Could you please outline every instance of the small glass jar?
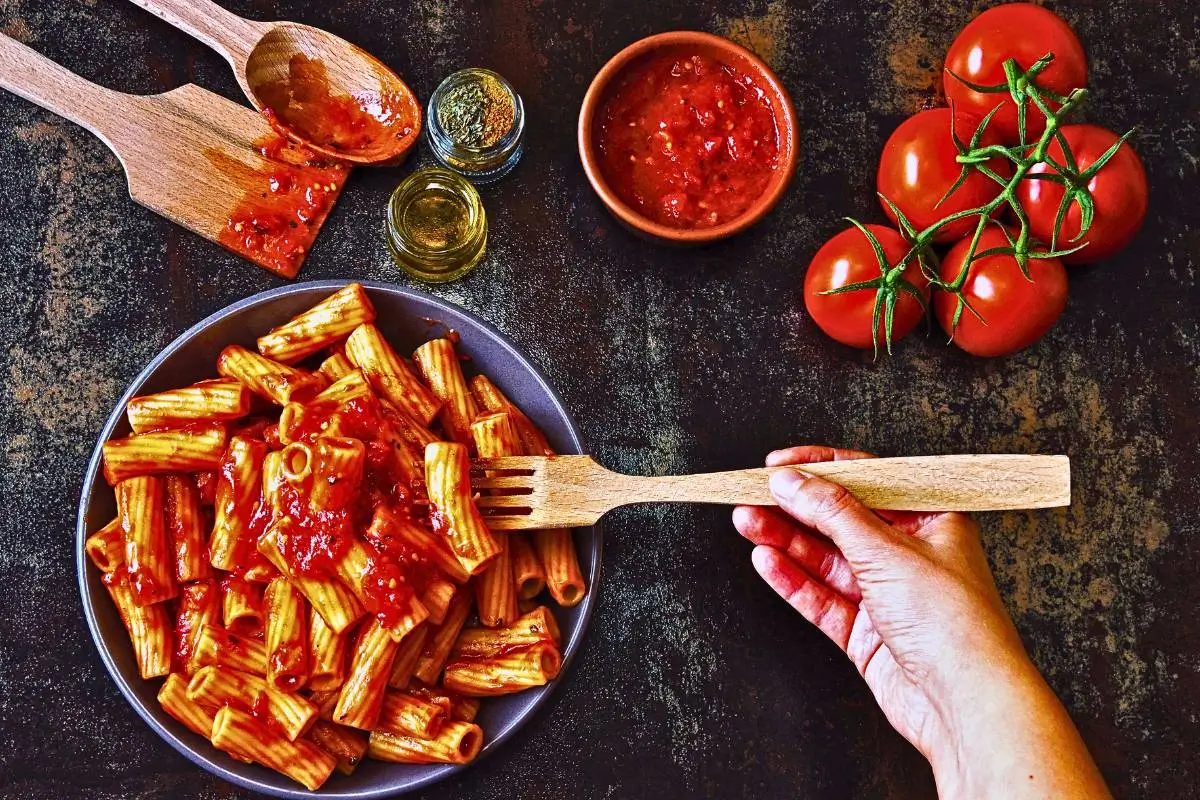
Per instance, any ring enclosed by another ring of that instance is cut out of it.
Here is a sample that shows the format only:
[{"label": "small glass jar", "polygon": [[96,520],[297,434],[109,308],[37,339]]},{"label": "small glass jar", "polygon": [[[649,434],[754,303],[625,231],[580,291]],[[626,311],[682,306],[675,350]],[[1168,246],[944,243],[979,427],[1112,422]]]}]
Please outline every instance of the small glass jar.
[{"label": "small glass jar", "polygon": [[[430,98],[427,109],[425,131],[432,152],[439,162],[477,184],[486,184],[497,180],[509,172],[520,159],[523,151],[525,124],[522,99],[509,82],[493,71],[481,68],[468,68],[453,73],[443,80]],[[453,90],[472,84],[483,85],[490,83],[505,92],[512,105],[512,121],[510,129],[494,143],[484,147],[473,147],[460,144],[444,129],[439,111]]]},{"label": "small glass jar", "polygon": [[486,213],[480,197],[474,186],[457,173],[438,167],[425,167],[414,172],[395,189],[388,203],[386,226],[387,244],[398,266],[413,277],[429,283],[449,282],[463,277],[479,263],[486,251],[487,229]]}]

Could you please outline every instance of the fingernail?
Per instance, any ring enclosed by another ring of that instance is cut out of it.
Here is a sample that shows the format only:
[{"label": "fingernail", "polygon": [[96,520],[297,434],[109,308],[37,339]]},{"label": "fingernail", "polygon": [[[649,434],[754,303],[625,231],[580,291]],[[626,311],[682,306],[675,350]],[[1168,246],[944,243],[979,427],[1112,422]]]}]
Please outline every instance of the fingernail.
[{"label": "fingernail", "polygon": [[791,500],[807,478],[808,474],[797,470],[784,468],[776,471],[770,476],[769,487],[774,496],[779,499]]}]

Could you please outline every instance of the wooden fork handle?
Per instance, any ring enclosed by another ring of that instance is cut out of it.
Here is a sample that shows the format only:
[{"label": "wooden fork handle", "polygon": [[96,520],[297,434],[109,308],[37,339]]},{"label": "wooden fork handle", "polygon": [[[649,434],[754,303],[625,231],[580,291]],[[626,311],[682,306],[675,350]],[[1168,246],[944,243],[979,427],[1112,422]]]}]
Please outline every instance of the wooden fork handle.
[{"label": "wooden fork handle", "polygon": [[[1070,505],[1070,480],[1069,459],[1065,456],[1025,455],[949,455],[852,460],[796,465],[800,469],[842,485],[870,508],[921,511],[985,511],[1055,507]],[[768,487],[769,474],[786,466],[685,476],[632,478],[617,490],[623,495],[616,504],[648,502],[688,502],[755,505],[776,505]]]},{"label": "wooden fork handle", "polygon": [[270,26],[243,18],[230,12],[211,0],[130,0],[135,4],[221,53],[237,69],[241,69],[256,44]]}]

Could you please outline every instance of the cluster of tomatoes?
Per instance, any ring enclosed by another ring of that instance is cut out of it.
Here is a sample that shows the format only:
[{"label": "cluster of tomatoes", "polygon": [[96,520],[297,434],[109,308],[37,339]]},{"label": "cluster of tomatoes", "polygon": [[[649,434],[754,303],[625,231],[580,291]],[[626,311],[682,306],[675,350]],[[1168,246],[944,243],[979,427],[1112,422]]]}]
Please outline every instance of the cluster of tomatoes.
[{"label": "cluster of tomatoes", "polygon": [[[1024,259],[1026,270],[1012,252],[1018,216],[1008,202],[1001,202],[972,249],[979,216],[966,216],[936,229],[931,242],[949,250],[911,261],[887,279],[913,247],[912,232],[926,230],[956,213],[984,207],[1002,195],[1015,176],[1013,162],[1000,153],[984,162],[992,175],[973,169],[963,172],[961,144],[1015,146],[1040,140],[1048,117],[1029,102],[1025,115],[1025,139],[1020,138],[1017,105],[1009,93],[984,93],[975,89],[1006,83],[1005,62],[1012,59],[1025,71],[1050,52],[1054,58],[1036,78],[1036,85],[1061,98],[1086,85],[1087,67],[1081,42],[1062,19],[1040,6],[1018,3],[995,7],[979,15],[960,32],[946,55],[945,93],[950,107],[924,110],[902,123],[886,142],[877,172],[877,192],[899,210],[907,226],[854,225],[833,237],[816,253],[806,275],[803,298],[811,317],[832,339],[857,348],[877,348],[901,338],[916,327],[929,307],[956,345],[977,356],[1000,356],[1025,348],[1047,332],[1064,309],[1067,297],[1067,265],[1103,260],[1129,244],[1146,215],[1148,192],[1144,168],[1129,145],[1114,133],[1090,124],[1063,124],[1046,149],[1045,158],[1084,177],[1085,187],[1071,187],[1046,160],[1031,166],[1010,193],[1026,217],[1028,234],[1046,245],[1036,252],[1049,253],[1052,240],[1059,256]],[[1086,188],[1090,208],[1072,198],[1063,206],[1064,194]],[[885,200],[884,211],[895,225],[901,220]],[[1087,169],[1107,154],[1109,158],[1091,175]],[[1090,211],[1090,228],[1082,223]]]}]

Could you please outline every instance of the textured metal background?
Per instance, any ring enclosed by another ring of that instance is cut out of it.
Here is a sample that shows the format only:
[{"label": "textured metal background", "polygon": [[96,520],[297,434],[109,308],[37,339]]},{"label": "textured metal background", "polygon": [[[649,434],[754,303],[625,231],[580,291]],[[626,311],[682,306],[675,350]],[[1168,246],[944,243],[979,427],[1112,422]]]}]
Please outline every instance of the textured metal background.
[{"label": "textured metal background", "polygon": [[[1034,657],[1073,713],[1113,787],[1122,796],[1188,797],[1200,776],[1195,756],[1200,701],[1198,383],[1197,83],[1200,77],[1196,4],[1124,1],[1054,5],[1079,32],[1090,58],[1094,96],[1088,118],[1119,130],[1135,125],[1152,192],[1149,220],[1132,249],[1107,264],[1071,271],[1071,301],[1059,325],[1032,350],[1000,361],[977,360],[918,336],[878,364],[827,341],[796,301],[804,266],[846,213],[879,220],[873,194],[874,159],[891,127],[931,98],[943,49],[980,4],[956,2],[559,2],[555,0],[282,2],[225,3],[254,18],[286,17],[321,26],[357,42],[402,72],[422,98],[453,68],[482,64],[509,76],[525,97],[530,125],[526,158],[509,179],[483,192],[492,226],[489,256],[473,277],[434,292],[494,321],[548,374],[603,462],[634,473],[751,466],[776,445],[817,441],[897,454],[985,451],[1066,452],[1075,460],[1076,502],[1067,512],[987,515],[983,534],[1003,592]],[[86,632],[72,578],[72,519],[87,453],[121,389],[159,349],[198,318],[280,281],[130,203],[116,158],[85,132],[8,95],[0,98],[0,378],[0,498],[0,793],[7,797],[241,797],[178,756],[141,723],[107,678]],[[628,509],[611,516],[602,599],[583,651],[554,700],[501,753],[425,797],[933,797],[924,761],[889,728],[846,659],[758,582],[724,509]],[[768,58],[792,93],[801,121],[801,161],[791,190],[772,216],[744,236],[704,250],[669,250],[634,240],[606,214],[585,182],[574,148],[574,119],[587,82],[607,57],[642,35],[680,27],[726,33]],[[121,0],[0,0],[0,28],[90,79],[131,92],[159,92],[190,81],[238,98],[231,72],[215,54]],[[381,236],[384,201],[407,169],[357,172],[301,275],[406,281],[392,266]]]}]

